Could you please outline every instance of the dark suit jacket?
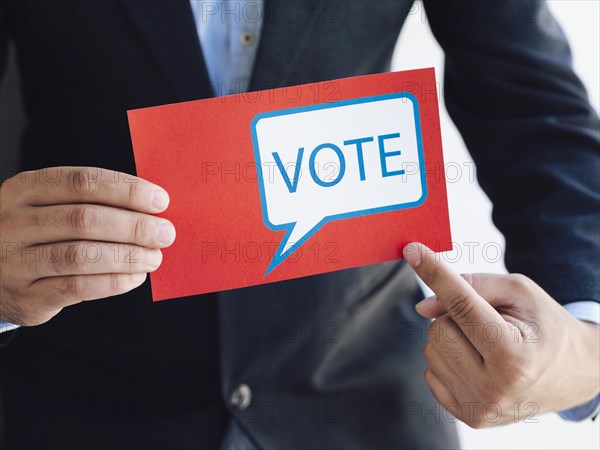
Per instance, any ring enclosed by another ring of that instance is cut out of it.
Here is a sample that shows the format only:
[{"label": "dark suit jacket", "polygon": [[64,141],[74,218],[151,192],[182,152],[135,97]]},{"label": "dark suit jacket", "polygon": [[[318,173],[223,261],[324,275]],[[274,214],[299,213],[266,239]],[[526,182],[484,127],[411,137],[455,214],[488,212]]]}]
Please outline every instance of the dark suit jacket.
[{"label": "dark suit jacket", "polygon": [[[70,307],[44,326],[18,330],[0,353],[6,446],[63,447],[195,448],[205,446],[198,424],[202,419],[200,393],[203,383],[210,387],[218,375],[222,388],[215,395],[231,406],[230,416],[256,446],[268,448],[436,448],[456,445],[454,430],[437,409],[421,377],[425,366],[421,353],[425,323],[412,310],[420,295],[413,276],[401,261],[217,294],[219,343],[207,342],[201,331],[212,311],[203,310],[203,298],[189,298],[152,305],[148,286],[117,298]],[[477,162],[480,183],[494,203],[494,221],[507,238],[507,268],[531,277],[560,302],[599,298],[599,123],[571,66],[569,49],[560,29],[541,1],[429,1],[425,1],[432,29],[446,52],[445,103]],[[0,0],[0,57],[9,38],[16,42],[28,123],[20,150],[22,169],[61,165],[86,165],[135,172],[125,111],[129,109],[206,97],[211,93],[188,1],[70,1]],[[250,90],[387,71],[394,46],[412,1],[283,1],[269,2]],[[265,337],[273,324],[301,331],[299,338]],[[200,358],[202,345],[219,345],[219,368]],[[246,333],[256,325],[263,330],[263,338],[250,338]],[[242,383],[253,392],[232,397]]]}]

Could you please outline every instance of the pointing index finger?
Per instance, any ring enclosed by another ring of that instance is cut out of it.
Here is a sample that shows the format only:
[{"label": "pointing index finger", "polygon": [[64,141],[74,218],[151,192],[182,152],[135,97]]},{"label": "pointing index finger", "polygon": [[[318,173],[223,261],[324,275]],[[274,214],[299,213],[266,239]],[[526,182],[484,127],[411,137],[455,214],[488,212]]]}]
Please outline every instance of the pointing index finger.
[{"label": "pointing index finger", "polygon": [[[484,358],[491,353],[491,344],[498,344],[500,339],[508,339],[509,331],[505,321],[500,315],[487,301],[480,297],[468,282],[458,274],[453,271],[431,250],[422,244],[418,243],[411,243],[404,248],[404,257],[420,278],[433,290],[437,297],[444,305],[449,315]],[[496,330],[489,331],[485,328],[494,326]],[[499,328],[500,334],[495,333]]]}]

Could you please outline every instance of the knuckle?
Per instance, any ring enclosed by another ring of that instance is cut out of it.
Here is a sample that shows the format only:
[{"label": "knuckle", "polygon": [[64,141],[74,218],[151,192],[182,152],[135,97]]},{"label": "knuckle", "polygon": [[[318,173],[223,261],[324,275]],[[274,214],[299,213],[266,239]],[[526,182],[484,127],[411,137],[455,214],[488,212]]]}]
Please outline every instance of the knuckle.
[{"label": "knuckle", "polygon": [[80,299],[85,296],[86,288],[86,280],[84,276],[80,275],[70,276],[65,278],[63,290],[63,294],[67,296],[72,297],[76,299]]},{"label": "knuckle", "polygon": [[27,179],[34,178],[33,174],[37,171],[26,171],[13,175],[12,177],[5,179],[0,185],[0,192],[4,193],[10,196],[16,195],[23,191],[24,188],[27,184]]},{"label": "knuckle", "polygon": [[535,283],[531,279],[524,275],[518,273],[514,273],[508,275],[510,289],[514,292],[524,294],[528,294],[534,289]]},{"label": "knuckle", "polygon": [[463,293],[459,292],[450,297],[447,302],[447,311],[452,318],[459,321],[463,320],[469,317],[473,312],[474,306],[468,294]]},{"label": "knuckle", "polygon": [[446,380],[446,379],[443,374],[439,371],[439,368],[429,366],[429,371],[431,378],[435,378],[441,382],[442,384],[447,385]]},{"label": "knuckle", "polygon": [[438,282],[440,277],[440,273],[436,266],[430,265],[423,270],[423,271],[421,275],[426,284],[432,285],[436,285]]},{"label": "knuckle", "polygon": [[137,265],[140,261],[140,257],[138,253],[138,247],[129,244],[121,246],[122,250],[120,250],[118,256],[116,253],[113,262],[118,265],[120,269],[116,272],[125,272],[133,266]]},{"label": "knuckle", "polygon": [[22,277],[30,281],[33,281],[47,276],[57,271],[55,266],[56,260],[52,261],[52,252],[49,250],[45,252],[49,254],[45,257],[38,257],[45,250],[41,250],[32,258],[22,258],[16,263],[20,265],[20,269],[22,272]]},{"label": "knuckle", "polygon": [[15,194],[17,183],[17,175],[7,179],[3,181],[0,185],[0,197],[4,204],[4,200],[9,198]]},{"label": "knuckle", "polygon": [[120,292],[122,287],[122,281],[121,277],[117,274],[109,274],[108,277],[109,290],[111,294],[112,293]]},{"label": "knuckle", "polygon": [[133,238],[135,243],[142,243],[146,241],[147,230],[147,226],[145,220],[141,217],[137,217],[133,219],[134,221],[132,229],[133,231]]},{"label": "knuckle", "polygon": [[26,186],[24,186],[23,178],[23,174],[18,174],[3,181],[0,185],[0,210],[4,216],[10,207],[23,195],[26,190]]},{"label": "knuckle", "polygon": [[83,253],[80,245],[76,244],[74,245],[68,245],[64,252],[63,258],[62,260],[65,267],[69,269],[82,270],[86,267],[86,260]]},{"label": "knuckle", "polygon": [[133,204],[136,200],[138,195],[138,183],[133,182],[135,183],[129,183],[128,186],[127,195],[127,199],[129,204]]},{"label": "knuckle", "polygon": [[478,274],[468,273],[462,273],[461,276],[468,284],[472,286],[475,291],[477,291],[481,288],[480,278]]},{"label": "knuckle", "polygon": [[92,172],[89,168],[82,167],[74,170],[71,180],[72,186],[75,192],[83,197],[93,197],[97,193],[98,185]]},{"label": "knuckle", "polygon": [[88,206],[76,206],[70,211],[68,218],[68,222],[72,230],[82,233],[89,234],[99,225],[100,217],[92,207]]},{"label": "knuckle", "polygon": [[143,263],[146,250],[140,248],[136,246],[129,246],[125,253],[123,260],[123,264],[126,270],[133,270]]}]

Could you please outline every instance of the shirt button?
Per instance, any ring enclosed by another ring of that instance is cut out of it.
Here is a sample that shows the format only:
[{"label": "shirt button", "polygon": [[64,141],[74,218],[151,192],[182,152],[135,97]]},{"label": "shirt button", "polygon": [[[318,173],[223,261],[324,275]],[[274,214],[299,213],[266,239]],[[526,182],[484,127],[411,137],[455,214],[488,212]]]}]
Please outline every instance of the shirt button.
[{"label": "shirt button", "polygon": [[240,38],[240,42],[242,46],[250,46],[254,44],[255,39],[255,35],[251,32],[246,31],[241,33]]},{"label": "shirt button", "polygon": [[240,409],[240,410],[244,410],[250,405],[252,397],[252,392],[247,384],[240,384],[232,393],[230,397],[230,404]]}]

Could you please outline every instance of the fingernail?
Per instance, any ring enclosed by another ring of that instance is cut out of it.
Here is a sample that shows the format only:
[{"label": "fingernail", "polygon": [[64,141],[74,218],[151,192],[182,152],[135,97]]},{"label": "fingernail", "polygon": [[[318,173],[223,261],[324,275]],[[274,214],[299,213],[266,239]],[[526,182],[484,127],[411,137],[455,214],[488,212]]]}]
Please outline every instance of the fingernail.
[{"label": "fingernail", "polygon": [[147,260],[146,262],[148,271],[152,271],[158,268],[160,265],[162,261],[162,252],[159,250],[151,250],[147,252]]},{"label": "fingernail", "polygon": [[164,211],[167,207],[169,203],[169,197],[166,191],[158,189],[152,193],[152,197],[151,204],[154,209],[158,211]]},{"label": "fingernail", "polygon": [[421,244],[413,242],[405,246],[403,253],[406,260],[409,264],[413,268],[418,266],[421,262]]},{"label": "fingernail", "polygon": [[135,283],[139,283],[143,282],[146,278],[146,274],[144,273],[137,273],[131,275],[131,280]]},{"label": "fingernail", "polygon": [[430,308],[436,304],[437,302],[437,298],[435,295],[426,298],[417,303],[415,306],[416,309],[419,310]]},{"label": "fingernail", "polygon": [[158,225],[157,240],[159,247],[166,247],[170,245],[174,242],[176,234],[174,226],[170,222],[165,222]]}]

